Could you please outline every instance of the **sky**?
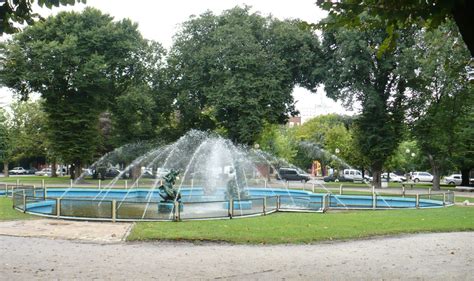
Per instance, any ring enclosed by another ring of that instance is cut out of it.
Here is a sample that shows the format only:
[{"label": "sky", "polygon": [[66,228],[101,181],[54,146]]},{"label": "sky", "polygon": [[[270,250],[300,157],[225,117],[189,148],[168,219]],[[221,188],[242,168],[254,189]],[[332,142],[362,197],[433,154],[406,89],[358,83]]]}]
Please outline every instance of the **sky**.
[{"label": "sky", "polygon": [[[167,50],[172,46],[173,36],[180,29],[180,24],[188,19],[190,15],[198,15],[208,10],[218,14],[225,10],[233,7],[246,5],[251,6],[253,12],[260,12],[263,16],[270,15],[280,19],[294,19],[298,18],[306,21],[315,23],[326,16],[326,12],[322,11],[314,4],[315,0],[274,1],[270,0],[182,0],[163,1],[142,0],[87,0],[87,5],[79,4],[71,6],[49,9],[37,7],[33,10],[44,16],[53,15],[61,11],[70,10],[81,11],[86,6],[92,6],[112,16],[117,20],[128,18],[137,23],[140,31],[145,38],[160,42]],[[293,93],[296,103],[296,108],[301,112],[310,110],[319,112],[319,109],[324,109],[324,114],[334,112],[348,114],[354,114],[345,110],[340,104],[333,101],[325,96],[323,88],[319,88],[316,94],[302,88],[296,87]],[[0,91],[0,107],[4,107],[12,101],[12,93],[3,87]]]}]

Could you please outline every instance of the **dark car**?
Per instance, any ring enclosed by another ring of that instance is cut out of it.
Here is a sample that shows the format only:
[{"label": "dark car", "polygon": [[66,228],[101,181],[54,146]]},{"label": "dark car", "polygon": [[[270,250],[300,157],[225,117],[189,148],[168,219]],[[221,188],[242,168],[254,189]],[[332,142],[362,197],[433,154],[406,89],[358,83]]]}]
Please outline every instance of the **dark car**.
[{"label": "dark car", "polygon": [[350,182],[354,180],[347,178],[346,178],[343,176],[337,176],[334,174],[332,174],[323,178],[324,182]]},{"label": "dark car", "polygon": [[27,171],[27,174],[34,175],[38,170],[36,168],[32,167],[33,168],[29,168]]},{"label": "dark car", "polygon": [[276,177],[280,180],[293,181],[302,181],[306,182],[310,180],[310,176],[307,174],[299,172],[297,169],[291,168],[280,168]]}]

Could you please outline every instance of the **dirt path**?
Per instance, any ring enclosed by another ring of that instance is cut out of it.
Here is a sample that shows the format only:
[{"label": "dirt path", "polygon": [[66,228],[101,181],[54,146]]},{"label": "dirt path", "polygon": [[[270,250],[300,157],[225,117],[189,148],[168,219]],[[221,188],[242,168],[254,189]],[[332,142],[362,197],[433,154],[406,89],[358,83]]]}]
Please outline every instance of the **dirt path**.
[{"label": "dirt path", "polygon": [[107,280],[184,279],[278,280],[282,279],[323,280],[331,279],[368,280],[372,279],[431,280],[474,280],[474,232],[455,233],[424,234],[387,238],[388,237],[359,241],[339,242],[310,245],[251,246],[219,244],[210,244],[196,245],[188,243],[128,243],[120,242],[112,244],[89,243],[66,240],[54,240],[42,238],[0,236],[0,280],[53,279],[103,279]]}]

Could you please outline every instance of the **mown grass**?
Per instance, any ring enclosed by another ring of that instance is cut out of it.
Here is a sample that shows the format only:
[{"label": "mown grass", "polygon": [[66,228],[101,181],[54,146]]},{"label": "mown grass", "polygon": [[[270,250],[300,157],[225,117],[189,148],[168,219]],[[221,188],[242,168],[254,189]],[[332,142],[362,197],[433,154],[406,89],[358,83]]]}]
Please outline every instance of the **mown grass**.
[{"label": "mown grass", "polygon": [[0,197],[0,221],[5,220],[17,220],[30,219],[34,218],[33,216],[26,214],[23,213],[12,208],[12,200],[9,198],[4,197]]},{"label": "mown grass", "polygon": [[240,244],[266,244],[309,243],[326,240],[349,239],[355,239],[381,235],[390,235],[408,233],[429,232],[474,231],[474,208],[455,206],[447,208],[412,210],[359,211],[330,212],[325,214],[303,213],[279,213],[261,217],[227,220],[172,222],[141,222],[136,224],[127,239],[131,241],[157,240],[223,241]]}]

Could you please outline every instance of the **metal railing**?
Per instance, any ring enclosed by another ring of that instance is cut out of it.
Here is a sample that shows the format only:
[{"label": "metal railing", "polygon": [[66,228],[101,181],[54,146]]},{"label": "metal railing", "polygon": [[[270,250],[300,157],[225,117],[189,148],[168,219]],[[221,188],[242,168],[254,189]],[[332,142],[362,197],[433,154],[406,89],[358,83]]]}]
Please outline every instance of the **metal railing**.
[{"label": "metal railing", "polygon": [[[408,194],[402,197],[406,201],[403,206],[392,205],[394,198],[400,201],[400,194],[379,195],[375,193],[352,198],[345,202],[343,197],[329,193],[319,196],[302,196],[280,195],[257,197],[239,200],[235,199],[215,201],[189,201],[169,203],[157,201],[148,201],[137,199],[131,201],[111,200],[113,199],[100,200],[89,198],[47,198],[47,189],[33,186],[15,186],[11,192],[13,207],[20,211],[61,218],[89,219],[113,221],[132,221],[139,220],[162,221],[172,221],[202,219],[215,219],[232,218],[265,215],[279,211],[316,212],[324,212],[331,209],[382,209],[415,208],[447,206],[453,205],[455,199],[453,191],[440,193]],[[37,207],[41,208],[41,212],[35,211]]]}]

